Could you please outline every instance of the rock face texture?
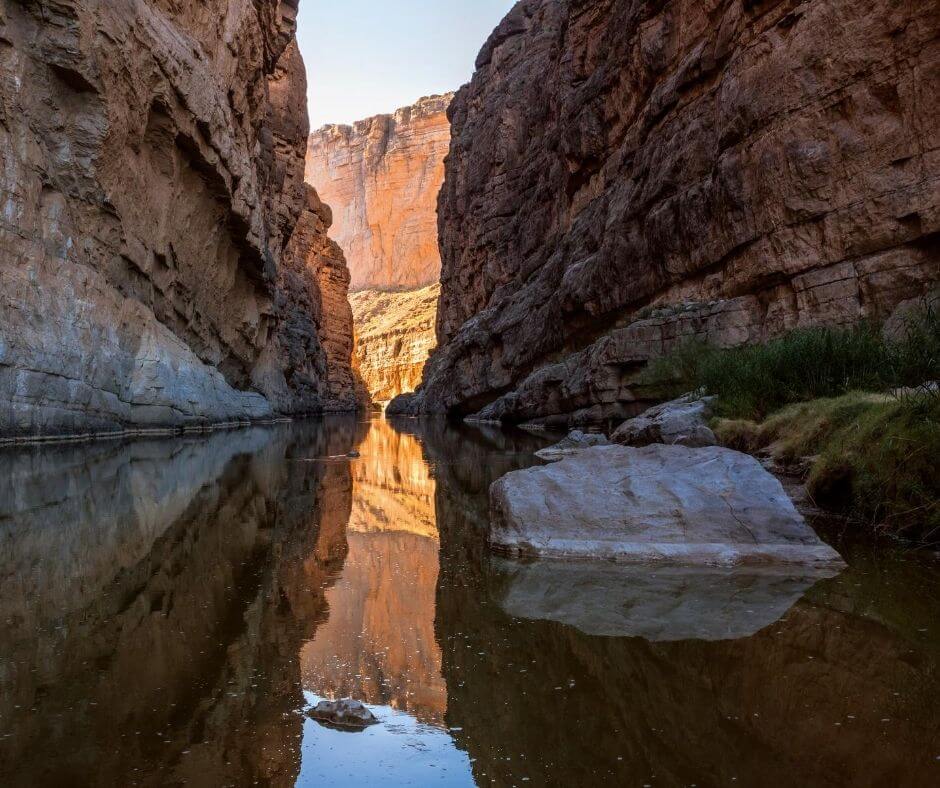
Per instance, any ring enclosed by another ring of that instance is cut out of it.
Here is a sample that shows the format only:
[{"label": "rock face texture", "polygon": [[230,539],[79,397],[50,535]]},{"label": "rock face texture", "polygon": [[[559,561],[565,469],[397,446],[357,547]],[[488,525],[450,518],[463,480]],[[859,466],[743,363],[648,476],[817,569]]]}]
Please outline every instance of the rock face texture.
[{"label": "rock face texture", "polygon": [[400,393],[413,391],[420,380],[428,354],[436,344],[435,329],[440,270],[437,234],[437,199],[444,175],[444,159],[450,143],[450,125],[445,112],[454,94],[428,97],[388,115],[379,115],[349,126],[329,125],[311,134],[307,155],[306,179],[333,208],[334,222],[330,235],[345,251],[351,275],[352,303],[356,334],[355,363],[374,406],[383,406]]},{"label": "rock face texture", "polygon": [[[97,0],[37,0],[0,6],[0,434],[95,432],[145,426],[179,426],[320,409],[333,390],[322,381],[324,348],[308,347],[312,360],[297,362],[298,345],[284,341],[296,288],[282,288],[285,248],[306,205],[303,174],[307,129],[304,68],[294,38],[296,0],[177,2],[158,0],[114,3]],[[299,368],[318,371],[294,386]]]},{"label": "rock face texture", "polygon": [[840,568],[844,565],[837,552],[821,541],[800,515],[778,481],[751,456],[720,447],[692,449],[680,446],[653,445],[641,448],[606,446],[587,448],[552,465],[516,471],[495,482],[490,489],[491,518],[490,541],[493,546],[515,556],[600,560],[628,563],[667,562],[692,566],[790,563]]},{"label": "rock face texture", "polygon": [[445,112],[454,94],[423,98],[412,106],[399,109],[393,114],[375,116],[352,125],[328,125],[311,134],[306,158],[306,179],[334,209],[334,224],[330,236],[339,243],[349,261],[352,291],[368,289],[391,290],[414,289],[437,283],[441,269],[437,238],[437,198],[444,176],[444,158],[450,145],[450,125]]},{"label": "rock face texture", "polygon": [[642,414],[621,424],[610,436],[613,442],[631,446],[646,446],[652,444],[681,445],[691,447],[713,446],[718,443],[716,436],[708,425],[713,397],[698,397],[692,393],[675,400],[655,406]]},{"label": "rock face texture", "polygon": [[359,291],[350,297],[356,333],[354,355],[354,362],[374,405],[383,406],[401,393],[414,391],[420,382],[425,364],[436,343],[435,326],[440,287],[437,283],[417,290],[386,292],[374,290]]},{"label": "rock face texture", "polygon": [[319,408],[326,411],[348,411],[357,409],[359,396],[351,367],[353,344],[353,319],[348,297],[349,274],[342,251],[326,234],[332,219],[330,208],[322,202],[314,189],[306,185],[307,203],[288,246],[278,276],[278,310],[281,317],[273,361],[275,369],[284,368],[283,378],[278,377],[277,400],[286,403],[287,412],[305,412]]},{"label": "rock face texture", "polygon": [[632,377],[648,359],[692,335],[720,344],[760,341],[791,327],[889,317],[900,303],[927,293],[940,280],[940,173],[937,72],[940,61],[940,8],[928,3],[775,0],[648,3],[631,0],[521,0],[481,50],[474,79],[457,94],[449,110],[453,135],[439,207],[442,290],[437,330],[439,342],[417,399],[396,408],[483,416],[511,421],[555,418],[570,423],[627,417],[640,411]]}]

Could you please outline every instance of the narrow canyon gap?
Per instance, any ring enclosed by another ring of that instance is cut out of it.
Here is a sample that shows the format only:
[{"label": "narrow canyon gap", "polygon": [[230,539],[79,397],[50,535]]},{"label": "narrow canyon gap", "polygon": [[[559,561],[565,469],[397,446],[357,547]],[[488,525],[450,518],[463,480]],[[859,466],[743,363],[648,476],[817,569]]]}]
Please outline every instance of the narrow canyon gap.
[{"label": "narrow canyon gap", "polygon": [[330,234],[347,255],[351,277],[351,298],[356,334],[354,364],[374,405],[381,407],[400,394],[413,391],[420,380],[424,365],[435,344],[434,331],[439,294],[440,260],[437,237],[437,201],[444,175],[444,159],[450,143],[450,126],[445,112],[454,95],[426,97],[393,113],[372,117],[350,126],[328,125],[312,133],[307,152],[306,178],[333,208],[334,222]]}]

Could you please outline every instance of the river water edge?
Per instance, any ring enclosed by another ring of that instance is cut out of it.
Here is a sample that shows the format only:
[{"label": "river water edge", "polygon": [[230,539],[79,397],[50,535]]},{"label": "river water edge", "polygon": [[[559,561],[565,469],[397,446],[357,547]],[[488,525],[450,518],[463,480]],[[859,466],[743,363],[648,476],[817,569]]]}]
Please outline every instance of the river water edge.
[{"label": "river water edge", "polygon": [[[174,438],[0,449],[0,781],[4,785],[454,785],[926,786],[940,784],[940,577],[937,556],[854,538],[852,529],[820,519],[813,525],[847,558],[848,569],[822,581],[788,570],[769,573],[608,567],[599,572],[551,562],[520,564],[491,555],[485,548],[489,484],[510,471],[541,463],[533,454],[551,440],[519,430],[428,420],[337,417]],[[364,731],[336,730],[305,715],[320,699],[361,699],[380,721]]]}]

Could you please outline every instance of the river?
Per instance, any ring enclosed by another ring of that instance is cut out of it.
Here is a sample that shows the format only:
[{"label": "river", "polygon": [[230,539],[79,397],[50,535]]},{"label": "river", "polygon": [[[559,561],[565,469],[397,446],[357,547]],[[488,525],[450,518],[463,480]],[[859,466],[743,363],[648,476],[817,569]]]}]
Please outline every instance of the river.
[{"label": "river", "polygon": [[[526,432],[413,420],[330,419],[186,438],[0,450],[0,783],[6,786],[158,785],[923,786],[940,784],[940,563],[935,557],[851,538],[853,529],[818,524],[850,563],[841,575],[821,580],[787,573],[702,572],[511,563],[489,556],[484,546],[488,484],[506,472],[533,465],[543,440]],[[320,698],[359,698],[374,711],[380,723],[358,733],[326,728],[303,713]]]}]

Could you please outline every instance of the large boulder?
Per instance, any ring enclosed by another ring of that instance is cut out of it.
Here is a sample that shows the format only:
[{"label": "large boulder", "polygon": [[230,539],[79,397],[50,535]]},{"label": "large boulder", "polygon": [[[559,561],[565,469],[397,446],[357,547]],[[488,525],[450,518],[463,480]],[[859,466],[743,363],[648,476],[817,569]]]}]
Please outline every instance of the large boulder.
[{"label": "large boulder", "polygon": [[652,444],[674,444],[693,447],[714,446],[718,442],[714,433],[707,425],[711,412],[712,397],[702,397],[689,394],[678,399],[653,407],[642,414],[623,423],[611,436],[612,442],[633,446],[646,446]]},{"label": "large boulder", "polygon": [[820,540],[797,511],[780,484],[754,457],[720,447],[694,448],[660,445],[637,448],[613,445],[585,449],[559,463],[509,473],[490,486],[491,546],[510,555],[640,562],[659,561],[691,565],[732,565],[744,563],[789,563],[842,566],[840,555]]},{"label": "large boulder", "polygon": [[536,456],[544,460],[553,462],[563,459],[587,448],[603,445],[609,445],[610,441],[604,436],[599,434],[585,433],[575,429],[559,442],[536,452]]}]

